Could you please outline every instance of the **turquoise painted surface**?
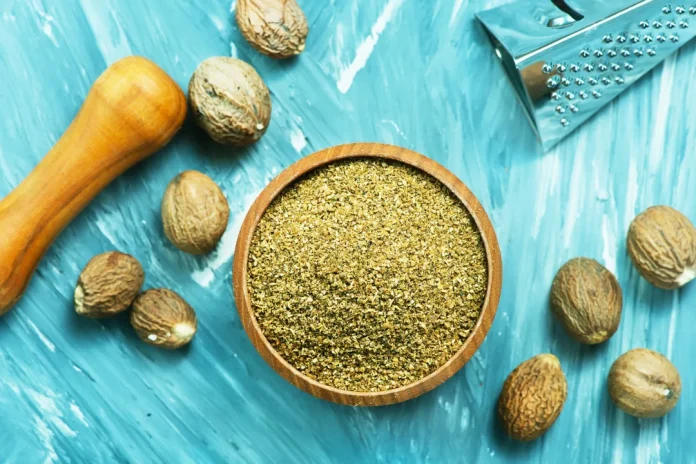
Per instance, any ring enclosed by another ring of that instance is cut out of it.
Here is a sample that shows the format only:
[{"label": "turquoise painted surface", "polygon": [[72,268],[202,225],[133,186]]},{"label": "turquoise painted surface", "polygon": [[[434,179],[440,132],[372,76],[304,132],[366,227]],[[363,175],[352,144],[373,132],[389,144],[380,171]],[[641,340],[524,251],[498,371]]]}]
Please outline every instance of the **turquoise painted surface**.
[{"label": "turquoise painted surface", "polygon": [[[60,462],[283,462],[478,462],[595,462],[694,463],[696,369],[693,365],[696,283],[680,292],[658,291],[639,278],[625,255],[624,237],[630,220],[652,204],[671,204],[696,221],[696,112],[689,111],[696,96],[696,51],[690,43],[549,154],[540,154],[523,114],[472,15],[502,0],[449,0],[301,1],[312,27],[307,50],[297,61],[275,62],[252,51],[234,26],[231,1],[79,0],[0,0],[0,196],[7,194],[49,150],[73,118],[92,82],[109,64],[129,53],[153,58],[184,87],[197,64],[208,56],[233,54],[255,65],[273,93],[273,119],[267,135],[255,146],[241,151],[216,146],[190,123],[167,149],[116,180],[68,227],[44,259],[24,298],[0,323],[0,461],[9,463]],[[236,315],[230,284],[233,246],[246,209],[266,183],[289,164],[319,148],[350,141],[382,141],[415,149],[441,162],[467,183],[489,211],[501,242],[505,269],[504,289],[496,321],[482,348],[465,368],[442,387],[406,404],[374,410],[337,406],[301,393],[276,375],[252,348]],[[162,352],[138,342],[125,317],[100,322],[77,318],[70,302],[79,271],[93,254],[114,249],[134,254],[145,264],[147,287],[167,286],[183,294],[199,312],[199,333],[189,350]],[[579,255],[595,257],[617,274],[626,295],[621,329],[607,344],[592,348],[571,342],[549,314],[547,300],[551,279],[564,260]],[[493,410],[503,379],[519,362],[546,350],[558,354],[569,379],[569,399],[557,423],[545,437],[531,444],[511,443],[499,430]],[[216,254],[196,259],[178,252],[162,237],[158,204],[169,180],[185,168],[205,171],[223,186],[232,208],[230,228]],[[612,361],[627,349],[643,346],[664,352],[682,372],[683,394],[677,409],[664,419],[639,421],[618,412],[607,399],[605,378]]]}]

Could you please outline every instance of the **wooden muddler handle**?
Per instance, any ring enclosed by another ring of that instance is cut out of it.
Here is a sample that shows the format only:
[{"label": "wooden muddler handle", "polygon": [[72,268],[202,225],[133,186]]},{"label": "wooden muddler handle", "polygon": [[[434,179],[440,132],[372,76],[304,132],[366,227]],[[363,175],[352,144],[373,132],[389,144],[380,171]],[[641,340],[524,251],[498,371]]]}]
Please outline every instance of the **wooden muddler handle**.
[{"label": "wooden muddler handle", "polygon": [[181,89],[163,70],[149,60],[139,57],[127,57],[111,65],[95,82],[78,114],[62,137],[23,182],[0,202],[0,315],[8,311],[20,298],[41,258],[62,229],[110,182],[133,165],[160,149],[172,138],[182,125],[186,114],[186,99]]}]

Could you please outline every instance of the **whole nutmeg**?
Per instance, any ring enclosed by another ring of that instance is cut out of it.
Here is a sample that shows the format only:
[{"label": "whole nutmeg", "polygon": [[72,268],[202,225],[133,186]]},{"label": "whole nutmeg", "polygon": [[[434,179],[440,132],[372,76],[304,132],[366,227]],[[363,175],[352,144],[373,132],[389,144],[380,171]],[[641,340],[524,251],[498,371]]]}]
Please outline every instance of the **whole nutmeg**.
[{"label": "whole nutmeg", "polygon": [[681,391],[681,382],[679,373],[672,363],[659,353],[648,349],[640,348],[628,351],[617,359],[611,367],[608,379],[609,394],[616,406],[630,415],[641,418],[652,418],[661,417],[673,409],[679,398]]},{"label": "whole nutmeg", "polygon": [[567,383],[558,358],[551,354],[540,354],[522,363],[509,375],[504,384],[498,402],[498,412],[505,430],[512,438],[523,441],[529,441],[537,438],[547,431],[557,419],[564,405],[567,395]]},{"label": "whole nutmeg", "polygon": [[260,139],[265,133],[269,125],[272,108],[269,90],[253,67],[238,59],[226,57],[212,57],[203,61],[194,72],[189,84],[189,98],[197,124],[205,130],[214,141],[223,144],[241,146],[252,144]]},{"label": "whole nutmeg", "polygon": [[655,206],[649,208],[634,219],[630,225],[627,240],[627,249],[630,257],[635,266],[643,277],[656,287],[669,290],[678,288],[696,278],[696,229],[686,216],[671,207],[665,206]]},{"label": "whole nutmeg", "polygon": [[161,210],[164,231],[169,240],[182,251],[193,254],[204,254],[213,250],[219,242],[227,227],[229,216],[229,206],[225,197],[219,186],[209,177],[202,173],[195,171],[185,171],[174,178],[167,187],[162,203]]},{"label": "whole nutmeg", "polygon": [[102,318],[114,315],[127,309],[138,294],[144,281],[144,271],[138,260],[127,254],[113,251],[101,254],[96,256],[89,261],[79,276],[74,294],[74,304],[76,312],[80,315],[92,318]]},{"label": "whole nutmeg", "polygon": [[176,293],[167,289],[151,289],[138,296],[133,303],[131,315],[131,324],[140,338],[147,343],[167,349],[176,349],[190,342],[197,330],[197,324],[196,315],[192,307]]},{"label": "whole nutmeg", "polygon": [[587,258],[576,258],[569,261],[560,268],[553,281],[550,300],[552,312],[560,321],[572,337],[581,343],[590,344],[597,344],[605,341],[615,333],[619,325],[622,311],[622,290],[615,276],[597,261]]},{"label": "whole nutmeg", "polygon": [[309,30],[306,18],[296,0],[238,0],[236,11],[236,19],[241,32],[245,38],[257,51],[274,58],[284,59],[298,55],[304,50],[306,40]]}]

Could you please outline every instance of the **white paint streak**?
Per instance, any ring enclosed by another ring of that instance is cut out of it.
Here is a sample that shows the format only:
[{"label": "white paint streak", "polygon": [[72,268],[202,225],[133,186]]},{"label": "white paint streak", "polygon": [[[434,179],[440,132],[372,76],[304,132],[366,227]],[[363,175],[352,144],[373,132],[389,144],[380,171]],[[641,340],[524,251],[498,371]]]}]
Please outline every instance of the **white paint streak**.
[{"label": "white paint streak", "polygon": [[[582,156],[575,156],[571,176],[571,181],[568,196],[568,200],[565,205],[566,221],[564,229],[564,246],[567,250],[570,247],[575,224],[579,216],[579,210],[583,201],[586,188],[584,184],[585,176]],[[587,142],[589,135],[579,137],[576,153],[586,153],[587,149]],[[589,132],[584,133],[589,134]]]},{"label": "white paint streak", "polygon": [[456,20],[463,3],[463,0],[455,0],[455,2],[451,16],[449,24],[450,29],[454,24]]},{"label": "white paint streak", "polygon": [[42,30],[44,34],[45,35],[49,38],[55,47],[59,47],[59,45],[53,33],[53,29],[51,23],[49,22],[44,22],[42,26]]},{"label": "white paint streak", "polygon": [[672,106],[668,103],[671,99],[672,90],[674,85],[674,74],[676,59],[673,57],[666,60],[663,68],[658,95],[655,106],[655,116],[650,144],[649,159],[649,173],[655,173],[661,167],[661,163],[666,147],[666,141],[665,136],[669,132],[667,127]]},{"label": "white paint streak", "polygon": [[547,182],[537,182],[538,186],[534,209],[535,213],[535,218],[531,234],[533,239],[536,239],[539,233],[543,219],[546,213],[546,208],[555,192],[557,184],[557,179],[560,175],[560,164],[558,160],[559,152],[555,151],[546,156],[540,161],[539,172],[539,179],[543,179]]},{"label": "white paint streak", "polygon": [[58,456],[52,442],[54,434],[48,427],[46,423],[39,418],[35,416],[34,421],[35,430],[38,437],[46,452],[46,456],[43,462],[45,464],[50,464],[58,462]]},{"label": "white paint streak", "polygon": [[27,319],[27,322],[43,344],[52,352],[56,352],[56,347],[38,328],[31,320]]},{"label": "white paint streak", "polygon": [[638,444],[636,448],[636,464],[660,464],[660,436],[659,431],[660,425],[660,421],[648,419],[639,419],[639,433]]},{"label": "white paint streak", "polygon": [[608,215],[604,213],[602,220],[602,231],[603,245],[602,258],[604,266],[616,276],[617,270],[616,252],[617,246],[615,234],[611,225]]},{"label": "white paint streak", "polygon": [[384,119],[380,122],[385,123],[391,125],[397,133],[401,136],[406,140],[408,140],[408,138],[401,129],[396,123],[395,121],[391,120],[384,120]]},{"label": "white paint streak", "polygon": [[624,228],[627,228],[634,218],[637,204],[638,190],[638,175],[635,158],[633,157],[629,157],[628,177],[627,181],[626,202],[624,213]]},{"label": "white paint streak", "polygon": [[52,424],[65,436],[70,437],[76,437],[78,433],[71,429],[63,420],[63,414],[58,407],[54,398],[56,395],[52,391],[48,390],[45,395],[31,389],[26,389],[26,393],[39,410],[43,413],[43,418],[48,420]]},{"label": "white paint streak", "polygon": [[233,217],[212,258],[203,269],[193,272],[192,275],[193,280],[203,287],[209,287],[215,278],[215,272],[225,264],[230,262],[233,256],[237,238],[243,222],[249,209],[261,191],[259,190],[246,194],[242,200],[243,208],[240,212]]},{"label": "white paint streak", "polygon": [[669,325],[669,329],[667,343],[666,357],[669,359],[673,359],[673,352],[677,321],[677,315],[679,308],[679,299],[678,294],[674,291],[672,299],[672,305]]},{"label": "white paint streak", "polygon": [[70,409],[73,414],[85,427],[89,427],[89,423],[88,423],[84,414],[77,404],[75,402],[71,402],[70,405]]},{"label": "white paint streak", "polygon": [[372,27],[370,35],[358,46],[355,57],[350,65],[341,71],[337,84],[337,87],[340,92],[346,94],[352,86],[354,80],[359,71],[365,67],[381,35],[384,31],[389,23],[394,17],[404,2],[404,0],[389,0],[377,20]]},{"label": "white paint streak", "polygon": [[100,231],[107,239],[114,246],[119,247],[116,239],[111,233],[107,223],[104,219],[100,217],[95,222],[97,227]]},{"label": "white paint streak", "polygon": [[211,21],[219,32],[224,32],[225,26],[224,22],[218,17],[211,14],[210,19]]},{"label": "white paint streak", "polygon": [[290,133],[291,142],[293,147],[297,153],[301,153],[304,148],[305,148],[307,144],[305,136],[301,129],[296,128]]},{"label": "white paint streak", "polygon": [[238,50],[234,42],[230,42],[230,56],[234,58],[238,58]]},{"label": "white paint streak", "polygon": [[114,10],[107,8],[102,8],[99,2],[95,2],[91,0],[79,0],[80,4],[96,40],[96,45],[107,62],[107,64],[111,64],[118,60],[127,56],[133,55],[122,26],[115,14]]}]

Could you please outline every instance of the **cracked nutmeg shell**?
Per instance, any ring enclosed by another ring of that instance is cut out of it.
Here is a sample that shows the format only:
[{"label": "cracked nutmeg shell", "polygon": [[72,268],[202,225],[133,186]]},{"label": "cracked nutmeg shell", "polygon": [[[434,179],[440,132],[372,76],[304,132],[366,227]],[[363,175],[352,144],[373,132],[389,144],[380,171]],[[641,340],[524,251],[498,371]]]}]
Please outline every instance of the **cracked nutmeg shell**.
[{"label": "cracked nutmeg shell", "polygon": [[197,171],[185,171],[174,178],[166,189],[162,203],[161,210],[164,232],[167,237],[176,247],[185,252],[197,255],[208,253],[216,247],[227,228],[229,216],[229,205],[220,187],[208,176]]},{"label": "cracked nutmeg shell", "polygon": [[309,29],[305,15],[296,0],[238,0],[236,11],[236,21],[244,38],[258,51],[273,58],[283,59],[299,55],[304,49]]},{"label": "cracked nutmeg shell", "polygon": [[638,348],[629,351],[618,358],[611,367],[608,378],[609,395],[618,408],[631,415],[640,418],[655,418],[663,416],[674,408],[680,396],[681,390],[681,381],[679,373],[673,364],[661,354],[651,350],[642,348]]},{"label": "cracked nutmeg shell", "polygon": [[114,315],[127,309],[139,293],[144,281],[144,271],[138,260],[127,254],[113,251],[97,255],[89,261],[79,276],[74,295],[74,303],[76,312],[80,315],[92,318],[102,318]]},{"label": "cracked nutmeg shell", "polygon": [[597,344],[605,341],[615,333],[620,322],[622,310],[622,290],[615,276],[601,264],[594,260],[587,258],[574,258],[562,266],[556,275],[552,285],[550,301],[552,311],[573,338],[581,343],[590,344]]},{"label": "cracked nutmeg shell", "polygon": [[176,293],[167,289],[151,289],[138,296],[133,303],[131,314],[131,324],[140,338],[147,343],[167,349],[176,349],[190,342],[197,330],[197,323],[195,311],[187,302]]},{"label": "cracked nutmeg shell", "polygon": [[212,139],[221,144],[239,146],[245,146],[256,142],[265,134],[270,122],[272,107],[270,92],[259,75],[252,66],[238,59],[227,57],[212,57],[203,61],[196,69],[189,83],[189,99],[197,124],[205,130]]},{"label": "cracked nutmeg shell", "polygon": [[671,207],[665,206],[655,206],[649,208],[634,219],[630,225],[627,240],[627,248],[630,258],[641,275],[652,284],[657,287],[668,290],[677,289],[696,278],[696,229],[686,216]]},{"label": "cracked nutmeg shell", "polygon": [[509,375],[504,384],[498,402],[498,412],[503,425],[506,431],[512,438],[522,441],[530,441],[536,439],[548,430],[558,418],[567,397],[567,383],[558,358],[551,354],[540,354],[522,363]]}]

